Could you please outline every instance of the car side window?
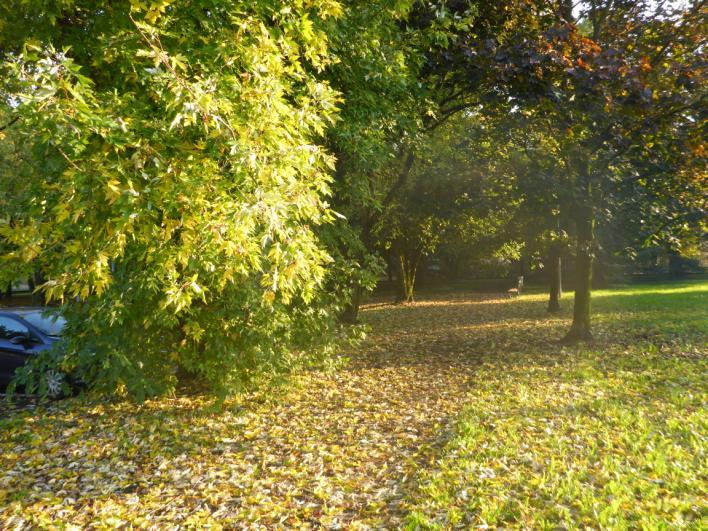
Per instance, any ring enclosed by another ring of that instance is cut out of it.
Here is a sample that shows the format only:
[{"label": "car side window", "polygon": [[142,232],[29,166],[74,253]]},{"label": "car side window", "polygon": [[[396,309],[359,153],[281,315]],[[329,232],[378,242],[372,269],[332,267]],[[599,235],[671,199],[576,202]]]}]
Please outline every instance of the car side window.
[{"label": "car side window", "polygon": [[4,339],[8,340],[19,337],[24,338],[30,336],[30,330],[25,326],[16,320],[6,317],[0,317],[0,339]]}]

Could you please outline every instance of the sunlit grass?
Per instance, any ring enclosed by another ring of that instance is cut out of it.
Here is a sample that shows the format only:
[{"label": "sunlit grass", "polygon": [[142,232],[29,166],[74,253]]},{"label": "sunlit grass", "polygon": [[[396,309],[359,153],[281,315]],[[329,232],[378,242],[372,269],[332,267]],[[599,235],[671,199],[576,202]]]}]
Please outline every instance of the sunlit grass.
[{"label": "sunlit grass", "polygon": [[[599,339],[598,344],[557,350],[529,347],[522,355],[501,353],[480,367],[453,436],[435,467],[420,473],[420,488],[413,498],[414,507],[408,519],[409,528],[467,528],[479,526],[553,529],[587,527],[621,529],[706,528],[706,465],[708,365],[705,356],[708,282],[635,286],[597,292],[594,298]],[[526,301],[541,300],[541,295],[528,295]]]}]

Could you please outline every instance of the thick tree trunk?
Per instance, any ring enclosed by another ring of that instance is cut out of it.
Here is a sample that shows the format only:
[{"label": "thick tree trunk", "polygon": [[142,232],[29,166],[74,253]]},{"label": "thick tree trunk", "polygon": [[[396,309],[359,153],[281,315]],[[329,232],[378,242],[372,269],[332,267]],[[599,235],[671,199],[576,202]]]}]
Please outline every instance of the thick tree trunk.
[{"label": "thick tree trunk", "polygon": [[591,206],[576,207],[576,221],[578,236],[577,240],[575,289],[573,319],[571,328],[563,339],[564,343],[574,343],[580,341],[592,341],[590,317],[590,306],[594,249],[594,218]]},{"label": "thick tree trunk", "polygon": [[560,250],[554,251],[550,259],[550,286],[549,295],[548,312],[558,312],[560,309],[560,299],[562,295],[562,263]]}]

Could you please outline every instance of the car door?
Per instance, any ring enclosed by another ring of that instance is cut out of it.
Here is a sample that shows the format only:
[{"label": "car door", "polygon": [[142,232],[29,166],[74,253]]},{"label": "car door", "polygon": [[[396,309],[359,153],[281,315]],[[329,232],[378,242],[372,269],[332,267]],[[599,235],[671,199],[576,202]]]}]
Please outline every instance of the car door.
[{"label": "car door", "polygon": [[33,346],[29,341],[32,335],[30,329],[24,324],[15,318],[7,316],[0,316],[0,384],[5,385],[11,380],[17,368],[23,366],[32,350]]}]

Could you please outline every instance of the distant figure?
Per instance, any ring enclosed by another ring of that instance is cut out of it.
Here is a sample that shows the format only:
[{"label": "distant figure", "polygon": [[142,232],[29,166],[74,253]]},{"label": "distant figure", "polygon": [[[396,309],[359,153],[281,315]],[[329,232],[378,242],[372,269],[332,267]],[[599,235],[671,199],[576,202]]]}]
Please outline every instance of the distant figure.
[{"label": "distant figure", "polygon": [[507,292],[509,297],[518,296],[521,294],[523,288],[524,282],[524,278],[523,276],[519,276],[518,278],[517,276],[517,287],[513,288],[510,288]]}]

